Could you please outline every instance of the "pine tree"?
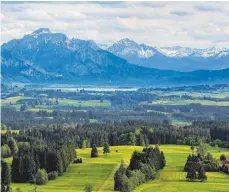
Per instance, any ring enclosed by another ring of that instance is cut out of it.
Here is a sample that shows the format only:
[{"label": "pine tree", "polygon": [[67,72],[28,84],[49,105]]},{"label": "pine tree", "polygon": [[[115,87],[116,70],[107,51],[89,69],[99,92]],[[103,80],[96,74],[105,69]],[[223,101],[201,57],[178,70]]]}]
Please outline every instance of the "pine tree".
[{"label": "pine tree", "polygon": [[196,171],[195,171],[193,167],[192,169],[190,169],[187,173],[186,179],[189,181],[193,181],[193,180],[197,179]]},{"label": "pine tree", "polygon": [[8,143],[9,146],[11,150],[12,154],[12,155],[16,155],[18,152],[18,146],[16,140],[12,137],[10,137]]},{"label": "pine tree", "polygon": [[20,180],[20,175],[19,168],[20,162],[18,157],[14,157],[12,163],[12,173],[11,171],[12,175],[12,181],[17,182],[21,181]]},{"label": "pine tree", "polygon": [[1,162],[1,168],[2,166],[1,171],[1,182],[5,185],[10,185],[11,181],[11,171],[10,167],[6,162],[2,161]]},{"label": "pine tree", "polygon": [[110,150],[108,142],[105,142],[104,146],[103,151],[104,154],[109,153],[110,153]]},{"label": "pine tree", "polygon": [[92,192],[93,187],[92,186],[91,184],[86,184],[85,188],[84,189],[85,192]]},{"label": "pine tree", "polygon": [[114,178],[114,189],[115,191],[119,190],[118,191],[122,190],[124,183],[128,178],[127,179],[126,173],[126,169],[124,165],[124,163],[122,160],[119,168],[115,173]]},{"label": "pine tree", "polygon": [[163,151],[161,153],[161,168],[165,167],[166,163],[165,157]]},{"label": "pine tree", "polygon": [[220,157],[220,161],[225,161],[226,159],[226,157],[223,153]]},{"label": "pine tree", "polygon": [[5,184],[4,186],[3,182],[1,182],[1,192],[5,192]]},{"label": "pine tree", "polygon": [[204,169],[203,166],[202,166],[199,171],[198,174],[198,179],[202,181],[202,182],[207,180],[207,177]]},{"label": "pine tree", "polygon": [[57,168],[56,166],[57,170],[59,176],[63,174],[63,169],[64,171],[63,164],[63,160],[59,151],[57,153]]},{"label": "pine tree", "polygon": [[145,143],[144,136],[141,132],[139,135],[139,145],[141,146],[145,146]]},{"label": "pine tree", "polygon": [[190,148],[192,152],[193,154],[195,149],[194,145],[190,145],[192,146]]},{"label": "pine tree", "polygon": [[93,144],[91,152],[91,157],[94,158],[98,157],[98,151],[95,144]]}]

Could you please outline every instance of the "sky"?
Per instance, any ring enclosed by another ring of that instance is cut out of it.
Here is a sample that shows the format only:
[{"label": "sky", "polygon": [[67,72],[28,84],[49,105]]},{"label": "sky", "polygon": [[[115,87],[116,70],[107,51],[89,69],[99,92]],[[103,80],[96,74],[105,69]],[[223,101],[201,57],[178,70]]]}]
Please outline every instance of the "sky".
[{"label": "sky", "polygon": [[15,38],[22,38],[23,35],[31,33],[39,28],[48,28],[53,32],[58,32],[66,34],[69,38],[90,39],[100,44],[111,44],[123,38],[128,38],[140,43],[144,43],[148,45],[159,47],[174,46],[180,46],[196,48],[205,48],[214,46],[219,47],[229,47],[229,2],[133,2],[125,2],[120,2],[6,2],[1,4],[1,44]]}]

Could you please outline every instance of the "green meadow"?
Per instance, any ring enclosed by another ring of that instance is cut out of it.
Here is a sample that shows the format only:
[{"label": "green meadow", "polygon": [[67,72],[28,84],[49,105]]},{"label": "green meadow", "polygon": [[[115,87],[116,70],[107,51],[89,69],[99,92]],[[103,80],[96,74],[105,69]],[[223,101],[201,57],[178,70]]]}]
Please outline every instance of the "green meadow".
[{"label": "green meadow", "polygon": [[1,134],[6,134],[8,132],[14,133],[18,134],[20,130],[1,130]]},{"label": "green meadow", "polygon": [[[190,147],[188,146],[164,145],[159,148],[164,151],[166,159],[166,167],[162,170],[158,172],[155,180],[149,182],[139,186],[133,192],[150,192],[154,191],[161,192],[181,192],[179,191],[188,192],[194,192],[192,191],[201,192],[228,192],[229,186],[229,176],[218,172],[207,172],[208,181],[204,182],[187,182],[185,178],[187,174],[183,170],[184,165],[186,161],[187,157],[190,152]],[[215,148],[211,148],[209,151],[212,155],[218,159],[222,153],[229,154],[229,150],[222,149],[216,150]]]},{"label": "green meadow", "polygon": [[[111,104],[109,100],[99,101],[101,100],[82,100],[64,99],[60,99],[58,100],[59,104],[57,105],[62,106],[74,106],[91,107],[107,107],[111,106]],[[14,97],[10,97],[6,99],[2,99],[1,102],[4,107],[4,105],[13,104],[11,105],[17,108],[21,106],[21,104],[16,104],[17,101],[24,99],[34,99],[31,97],[18,96]],[[29,110],[34,111],[44,110],[46,109],[56,105],[36,105],[36,108],[32,108]],[[51,101],[52,101],[52,99],[48,99]]]},{"label": "green meadow", "polygon": [[229,92],[226,90],[222,91],[218,91],[204,92],[187,91],[155,91],[151,93],[155,93],[161,96],[169,96],[174,95],[181,96],[186,94],[191,96],[194,97],[202,97],[206,96],[207,97],[218,98],[222,98],[229,97]]},{"label": "green meadow", "polygon": [[101,100],[87,100],[83,101],[79,100],[66,99],[60,100],[62,99],[58,100],[59,101],[59,105],[62,106],[75,106],[90,107],[107,107],[111,105],[110,101],[109,100],[105,100],[102,102],[99,101]]},{"label": "green meadow", "polygon": [[[91,184],[93,187],[93,191],[104,192],[109,192],[113,191],[113,176],[119,165],[122,158],[127,166],[132,153],[135,150],[141,151],[143,147],[137,146],[114,146],[110,148],[112,153],[105,155],[102,152],[102,147],[98,148],[99,154],[99,158],[91,158],[90,155],[91,148],[81,149],[77,149],[77,156],[83,159],[83,164],[71,164],[66,172],[55,180],[49,181],[47,185],[38,186],[37,191],[50,192],[79,192],[83,191],[86,184]],[[229,185],[228,176],[218,172],[207,173],[208,179],[206,182],[187,182],[185,179],[186,174],[182,171],[188,155],[191,151],[189,146],[175,145],[164,145],[159,148],[164,151],[167,163],[165,168],[157,173],[156,179],[137,187],[133,192],[150,192],[154,191],[163,192],[178,192],[182,191],[187,192],[191,192],[195,191],[200,192],[228,192]],[[22,192],[26,192],[33,189],[33,186],[28,184],[24,184],[13,183],[12,185],[13,189],[20,188]],[[210,148],[210,152],[218,159],[222,153],[229,154],[229,151],[225,149],[220,149]],[[13,159],[7,158],[8,164]]]},{"label": "green meadow", "polygon": [[219,102],[207,100],[160,100],[158,101],[153,101],[152,104],[156,104],[159,105],[157,104],[166,105],[182,105],[195,104],[193,103],[198,104],[206,105],[217,106],[229,106],[229,102],[227,101],[219,101]]},{"label": "green meadow", "polygon": [[32,99],[32,97],[17,96],[13,97],[10,97],[6,99],[2,99],[1,102],[3,105],[6,104],[11,104],[9,103],[14,104],[19,100],[24,99]]}]

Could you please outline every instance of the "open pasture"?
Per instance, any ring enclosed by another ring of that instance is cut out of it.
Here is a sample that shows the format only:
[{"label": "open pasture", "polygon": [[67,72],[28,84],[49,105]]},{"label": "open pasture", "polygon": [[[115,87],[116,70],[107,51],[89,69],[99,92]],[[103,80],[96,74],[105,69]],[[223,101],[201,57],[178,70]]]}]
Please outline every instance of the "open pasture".
[{"label": "open pasture", "polygon": [[159,105],[157,104],[166,105],[181,105],[198,104],[204,105],[219,106],[229,106],[229,102],[227,101],[221,101],[219,102],[207,100],[159,100],[157,101],[153,101],[152,104],[155,104]]},{"label": "open pasture", "polygon": [[1,130],[1,134],[6,134],[8,132],[14,133],[18,134],[20,130]]},{"label": "open pasture", "polygon": [[32,99],[32,97],[17,96],[13,97],[10,97],[6,99],[2,99],[1,103],[2,101],[2,104],[11,104],[9,103],[14,104],[18,101],[24,99]]},{"label": "open pasture", "polygon": [[[141,151],[143,147],[137,146],[114,146],[110,148],[112,153],[105,155],[102,152],[102,147],[98,148],[99,154],[99,158],[91,158],[90,155],[91,148],[81,149],[77,149],[77,156],[83,158],[83,164],[71,164],[66,172],[55,180],[49,181],[47,185],[42,186],[38,186],[38,191],[51,192],[76,192],[82,192],[86,184],[93,184],[93,191],[105,192],[109,192],[113,191],[113,176],[121,161],[123,159],[126,165],[128,163],[132,153],[135,150]],[[188,155],[191,151],[189,146],[177,145],[163,145],[159,148],[164,151],[167,163],[165,168],[157,173],[156,179],[145,184],[141,185],[134,190],[136,192],[152,192],[150,191],[165,192],[169,191],[176,192],[183,191],[187,192],[195,191],[208,192],[206,191],[217,192],[227,192],[229,187],[228,176],[217,172],[207,173],[208,179],[205,183],[197,182],[187,182],[185,179],[186,174],[182,171]],[[13,189],[20,188],[21,190],[26,192],[33,189],[33,185],[13,183],[12,185]],[[218,148],[220,149],[210,148],[210,152],[216,157],[219,158],[222,153],[229,154],[229,150]]]},{"label": "open pasture", "polygon": [[187,91],[154,91],[151,93],[154,93],[160,96],[169,96],[174,95],[178,96],[187,95],[194,97],[205,97],[203,96],[207,97],[218,98],[222,98],[229,97],[229,92],[227,91],[219,91],[203,92]]},{"label": "open pasture", "polygon": [[[187,174],[183,170],[188,154],[191,153],[189,146],[164,145],[159,148],[164,151],[165,156],[166,160],[166,166],[163,170],[159,171],[155,180],[149,182],[139,186],[133,192],[153,192],[151,191],[164,192],[170,191],[173,192],[178,192],[182,191],[187,192],[199,191],[204,192],[224,192],[228,191],[229,185],[229,181],[228,183],[229,176],[223,174],[218,172],[207,172],[208,181],[204,182],[187,182],[185,178]],[[209,152],[218,159],[222,153],[229,154],[228,149],[225,153],[225,149],[220,149],[218,150],[214,148],[210,148]]]},{"label": "open pasture", "polygon": [[65,99],[61,100],[61,99],[57,101],[59,101],[59,105],[62,106],[75,106],[90,107],[107,107],[111,105],[110,101],[106,100],[105,100],[102,102],[99,101],[101,100],[84,100],[86,101],[79,100]]}]

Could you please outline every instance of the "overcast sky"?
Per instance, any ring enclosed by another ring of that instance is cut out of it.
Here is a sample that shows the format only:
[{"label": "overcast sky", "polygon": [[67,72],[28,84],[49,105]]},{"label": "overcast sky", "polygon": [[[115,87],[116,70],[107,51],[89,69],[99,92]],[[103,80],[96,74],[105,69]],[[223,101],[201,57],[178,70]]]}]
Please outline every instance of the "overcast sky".
[{"label": "overcast sky", "polygon": [[82,39],[90,39],[94,40],[98,43],[110,44],[123,38],[129,38],[137,42],[159,47],[166,46],[181,46],[203,48],[214,46],[225,47],[229,47],[229,2],[84,2],[80,3],[66,2],[41,2],[37,3],[27,2],[21,3],[11,2],[6,3],[2,2],[1,11],[1,43],[6,42],[14,38],[20,38],[25,34],[30,33],[39,28],[48,28],[53,32],[59,32],[64,33],[70,38],[74,37]]}]

